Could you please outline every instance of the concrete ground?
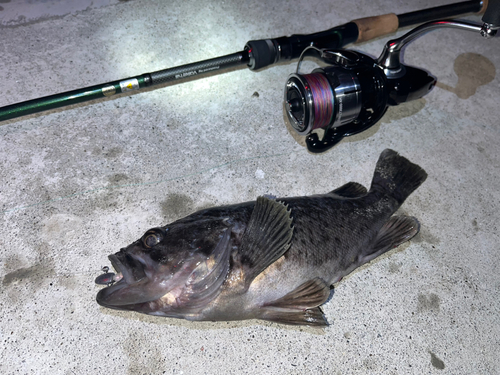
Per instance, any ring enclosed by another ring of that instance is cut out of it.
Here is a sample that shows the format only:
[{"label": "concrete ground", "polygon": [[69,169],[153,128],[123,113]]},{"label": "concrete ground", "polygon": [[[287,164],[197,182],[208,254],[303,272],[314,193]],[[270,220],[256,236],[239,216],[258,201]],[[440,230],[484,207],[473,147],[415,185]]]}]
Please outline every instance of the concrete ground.
[{"label": "concrete ground", "polygon": [[[168,87],[102,100],[0,123],[0,373],[5,374],[272,374],[500,374],[500,262],[499,258],[500,160],[500,39],[486,40],[471,32],[445,29],[425,35],[406,49],[405,62],[429,70],[440,82],[425,98],[390,109],[380,123],[363,134],[346,139],[326,154],[312,156],[289,132],[283,123],[282,102],[283,88],[289,74],[295,71],[296,60],[255,72],[244,69]],[[351,180],[368,185],[379,153],[391,147],[427,170],[429,179],[406,201],[401,210],[420,219],[423,228],[417,238],[358,270],[337,285],[334,297],[323,308],[331,325],[324,329],[292,327],[260,321],[227,322],[192,322],[115,311],[100,307],[94,300],[99,288],[93,281],[109,263],[107,256],[140,237],[150,227],[163,225],[203,207],[254,200],[258,195],[295,196],[327,192]],[[100,1],[73,8],[64,1],[34,2],[0,0],[0,75],[2,84],[0,106],[240,51],[248,40],[324,30],[357,18],[393,12],[397,14],[444,4],[451,1],[384,2],[379,0],[210,2],[180,1]],[[377,57],[388,37],[354,47]]]}]

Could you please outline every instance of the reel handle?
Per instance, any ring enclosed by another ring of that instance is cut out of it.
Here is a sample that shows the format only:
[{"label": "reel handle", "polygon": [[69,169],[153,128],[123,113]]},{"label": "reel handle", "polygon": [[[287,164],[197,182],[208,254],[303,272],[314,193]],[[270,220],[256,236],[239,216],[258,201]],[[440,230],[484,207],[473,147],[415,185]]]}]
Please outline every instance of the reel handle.
[{"label": "reel handle", "polygon": [[482,35],[486,37],[491,37],[495,35],[498,29],[500,29],[500,0],[489,0],[486,10],[481,20],[484,22],[481,32]]},{"label": "reel handle", "polygon": [[496,25],[498,28],[500,25],[500,0],[489,0],[484,14],[482,18],[482,21],[489,24]]}]

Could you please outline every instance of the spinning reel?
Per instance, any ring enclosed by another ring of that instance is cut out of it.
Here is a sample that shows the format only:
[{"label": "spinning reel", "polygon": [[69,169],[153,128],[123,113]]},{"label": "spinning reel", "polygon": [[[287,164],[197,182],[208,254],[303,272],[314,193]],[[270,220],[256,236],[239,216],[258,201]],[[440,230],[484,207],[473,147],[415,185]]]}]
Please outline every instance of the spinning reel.
[{"label": "spinning reel", "polygon": [[[403,64],[400,58],[400,53],[403,47],[424,33],[438,28],[449,27],[468,30],[477,32],[487,38],[494,36],[500,25],[500,17],[496,16],[493,22],[488,22],[484,16],[484,25],[452,20],[429,22],[414,29],[400,38],[387,42],[381,55],[377,60],[359,52],[341,49],[335,50],[321,49],[314,46],[306,47],[299,60],[296,72],[290,75],[285,86],[284,105],[287,120],[293,129],[300,135],[306,135],[306,144],[309,152],[318,153],[326,151],[346,137],[359,133],[369,128],[379,121],[389,106],[395,106],[408,101],[419,99],[430,91],[436,83],[436,79],[423,70]],[[305,56],[314,56],[328,66],[312,70],[309,74],[300,73],[300,66]]]}]

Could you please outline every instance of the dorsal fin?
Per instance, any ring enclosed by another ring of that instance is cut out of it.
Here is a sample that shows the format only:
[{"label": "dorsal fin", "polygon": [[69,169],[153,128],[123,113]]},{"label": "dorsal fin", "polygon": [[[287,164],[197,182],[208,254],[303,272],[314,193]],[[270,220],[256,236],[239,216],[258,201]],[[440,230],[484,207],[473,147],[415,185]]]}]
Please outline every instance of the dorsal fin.
[{"label": "dorsal fin", "polygon": [[330,194],[335,194],[342,197],[347,198],[358,198],[367,194],[367,189],[362,185],[358,183],[354,182],[350,182],[330,192]]},{"label": "dorsal fin", "polygon": [[292,220],[290,213],[287,208],[283,203],[263,197],[258,197],[249,222],[241,241],[241,245],[238,251],[239,262],[244,270],[245,280],[245,288],[247,288],[256,276],[282,256],[289,248],[293,233]]}]

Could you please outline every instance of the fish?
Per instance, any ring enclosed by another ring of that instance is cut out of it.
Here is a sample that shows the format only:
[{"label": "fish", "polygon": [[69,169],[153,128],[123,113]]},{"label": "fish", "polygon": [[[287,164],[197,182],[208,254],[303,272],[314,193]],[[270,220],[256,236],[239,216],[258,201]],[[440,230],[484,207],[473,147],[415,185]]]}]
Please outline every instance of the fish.
[{"label": "fish", "polygon": [[98,304],[107,308],[130,311],[159,316],[197,321],[226,321],[256,319],[291,325],[327,326],[328,322],[320,306],[329,300],[332,286],[360,266],[409,240],[419,232],[420,224],[416,218],[404,215],[394,215],[407,197],[425,181],[427,174],[422,168],[390,149],[386,149],[381,154],[377,162],[369,191],[357,182],[350,182],[328,193],[308,196],[277,198],[270,196],[259,196],[255,201],[203,209],[169,224],[147,230],[141,238],[108,257],[117,274],[111,279],[116,280],[98,292],[96,298]]}]

